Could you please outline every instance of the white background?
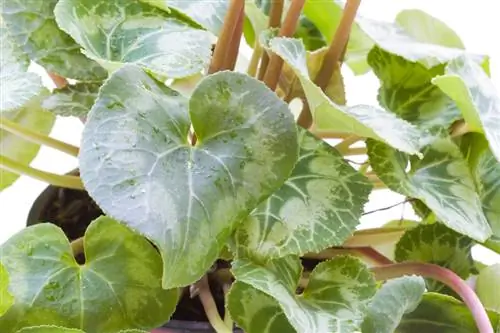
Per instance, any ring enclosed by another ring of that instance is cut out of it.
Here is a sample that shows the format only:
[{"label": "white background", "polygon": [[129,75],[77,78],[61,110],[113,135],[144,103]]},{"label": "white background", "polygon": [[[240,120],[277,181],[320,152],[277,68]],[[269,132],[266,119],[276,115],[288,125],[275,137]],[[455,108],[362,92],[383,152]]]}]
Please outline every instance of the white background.
[{"label": "white background", "polygon": [[[360,11],[365,16],[382,20],[393,21],[399,10],[416,8],[421,9],[445,22],[461,37],[467,49],[474,53],[485,54],[491,56],[491,74],[496,86],[500,87],[500,41],[498,36],[500,32],[499,3],[495,0],[477,0],[473,1],[457,0],[363,0]],[[10,236],[24,227],[27,215],[33,201],[47,185],[42,182],[25,177],[21,178],[12,186],[0,193],[0,244],[7,240]],[[372,73],[355,78],[349,70],[343,70],[348,94],[347,98],[350,105],[362,103],[375,104],[378,85],[378,81]],[[31,165],[40,169],[57,173],[65,173],[73,169],[78,165],[76,159],[68,156],[49,148],[43,147],[38,156]],[[76,118],[59,118],[50,136],[79,146],[83,124]],[[414,217],[409,204],[362,217],[363,227],[377,226],[385,223],[393,219],[399,219],[403,216],[409,218]],[[387,190],[382,190],[374,193],[366,207],[366,211],[384,207],[402,201],[402,197]],[[487,264],[500,261],[500,257],[485,249],[475,247],[474,252],[475,258]],[[50,86],[50,81],[44,78],[45,82]]]}]

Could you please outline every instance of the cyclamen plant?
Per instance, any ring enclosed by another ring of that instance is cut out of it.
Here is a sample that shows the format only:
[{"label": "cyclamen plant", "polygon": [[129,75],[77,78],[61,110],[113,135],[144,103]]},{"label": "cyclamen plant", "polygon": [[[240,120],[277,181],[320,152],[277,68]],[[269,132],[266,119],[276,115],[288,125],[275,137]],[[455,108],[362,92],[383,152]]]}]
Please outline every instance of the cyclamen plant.
[{"label": "cyclamen plant", "polygon": [[[487,267],[471,259],[471,247],[478,245],[500,253],[500,98],[489,77],[489,57],[468,52],[457,35],[441,21],[419,10],[403,10],[393,23],[373,21],[356,14],[361,0],[348,0],[345,5],[331,0],[250,1],[234,0],[4,0],[1,15],[1,122],[0,189],[8,187],[23,173],[55,186],[87,192],[104,214],[90,224],[81,238],[72,239],[53,223],[38,223],[19,232],[0,247],[0,333],[136,333],[154,329],[174,318],[180,299],[199,299],[215,332],[231,332],[236,327],[247,333],[388,333],[392,332],[487,333],[500,332],[500,274],[498,266]],[[419,221],[394,221],[375,229],[357,230],[369,195],[385,188],[403,194],[420,217]],[[347,105],[341,69],[347,65],[357,75],[372,70],[380,81],[379,106]],[[42,144],[78,157],[79,175],[55,175],[28,166]],[[56,116],[78,116],[85,122],[82,143],[79,148],[48,137]],[[37,75],[27,71],[30,60],[45,68],[58,87],[49,93]],[[244,41],[253,48],[247,74],[234,71]],[[354,154],[365,159],[359,164],[350,159]],[[215,297],[216,292],[224,296],[223,305]],[[84,254],[84,264],[74,258]]]}]

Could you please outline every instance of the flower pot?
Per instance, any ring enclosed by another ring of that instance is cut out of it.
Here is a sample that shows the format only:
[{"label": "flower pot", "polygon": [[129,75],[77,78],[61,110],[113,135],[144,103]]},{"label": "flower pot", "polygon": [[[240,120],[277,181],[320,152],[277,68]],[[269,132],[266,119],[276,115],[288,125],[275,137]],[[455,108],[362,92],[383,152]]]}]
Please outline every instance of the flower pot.
[{"label": "flower pot", "polygon": [[[83,236],[89,224],[95,219],[102,215],[103,213],[90,197],[87,192],[79,190],[68,189],[55,186],[48,186],[39,196],[34,202],[29,212],[27,220],[27,226],[34,225],[40,223],[53,223],[60,227],[64,232],[70,241],[72,241]],[[201,304],[197,297],[191,299],[186,293],[179,302],[175,313],[170,321],[160,328],[152,330],[152,333],[215,333],[207,320]],[[213,293],[220,312],[224,311],[224,296],[222,292],[214,288]],[[84,263],[85,259],[83,254],[76,257],[77,262]],[[73,170],[67,175],[79,175],[78,170]],[[235,332],[242,333],[238,328]]]}]

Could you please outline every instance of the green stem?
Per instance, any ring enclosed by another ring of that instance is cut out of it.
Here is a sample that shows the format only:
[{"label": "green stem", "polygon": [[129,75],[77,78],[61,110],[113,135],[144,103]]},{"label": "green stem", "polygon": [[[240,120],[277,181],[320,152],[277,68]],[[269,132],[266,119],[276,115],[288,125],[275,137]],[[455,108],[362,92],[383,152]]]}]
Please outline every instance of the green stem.
[{"label": "green stem", "polygon": [[24,165],[9,158],[4,156],[0,155],[0,168],[17,174],[29,176],[36,179],[43,181],[55,186],[69,188],[73,189],[84,190],[83,185],[79,177],[73,176],[65,176],[51,173],[36,169],[29,166]]},{"label": "green stem", "polygon": [[214,51],[211,63],[209,67],[208,73],[212,74],[219,71],[223,68],[226,61],[226,56],[229,49],[231,41],[232,41],[235,29],[242,10],[244,9],[244,0],[231,0],[230,4],[229,9],[225,17],[222,29]]},{"label": "green stem", "polygon": [[263,49],[258,40],[255,42],[254,49],[247,71],[247,74],[253,77],[257,74],[257,70],[259,63],[259,61],[261,57],[263,52]]},{"label": "green stem", "polygon": [[361,0],[347,0],[340,23],[335,33],[335,35],[324,58],[323,63],[314,81],[323,91],[327,87],[329,82],[338,63],[345,47],[348,41],[352,25],[356,16]]},{"label": "green stem", "polygon": [[350,146],[355,143],[361,140],[362,140],[362,138],[355,135],[351,135],[343,140],[343,141],[333,147],[340,153],[343,154],[348,151]]},{"label": "green stem", "polygon": [[78,156],[79,148],[61,141],[54,139],[40,133],[24,127],[8,119],[2,118],[0,121],[0,128],[28,141],[53,148],[73,156]]},{"label": "green stem", "polygon": [[[292,36],[295,32],[298,21],[303,7],[305,3],[305,0],[293,0],[288,11],[282,26],[279,32],[279,37],[288,37]],[[270,89],[274,91],[276,89],[283,65],[283,59],[276,54],[272,54],[266,73],[264,77],[264,82]]]},{"label": "green stem", "polygon": [[[224,322],[227,327],[232,328],[233,328],[234,324],[233,320],[228,309],[226,306],[224,317]],[[226,299],[227,299],[227,295],[230,289],[231,285],[229,284],[223,284],[223,291]]]},{"label": "green stem", "polygon": [[405,263],[394,264],[372,268],[372,272],[374,273],[377,280],[386,280],[412,274],[436,280],[445,284],[459,295],[470,310],[478,328],[480,333],[494,333],[494,331],[485,309],[474,291],[458,276],[452,271],[446,268],[437,265],[426,263],[407,262]]},{"label": "green stem", "polygon": [[362,155],[364,155],[367,153],[367,149],[363,147],[358,147],[360,148],[351,148],[345,149],[345,151],[341,154],[344,156]]},{"label": "green stem", "polygon": [[381,245],[392,244],[398,241],[401,237],[407,230],[406,228],[402,227],[394,227],[390,228],[377,228],[367,229],[355,231],[353,235],[344,242],[343,246],[352,247],[363,247]]},{"label": "green stem", "polygon": [[196,284],[198,291],[200,300],[202,304],[208,319],[211,325],[217,333],[231,333],[232,331],[224,322],[221,318],[219,313],[215,302],[211,293],[207,277],[203,276]]}]

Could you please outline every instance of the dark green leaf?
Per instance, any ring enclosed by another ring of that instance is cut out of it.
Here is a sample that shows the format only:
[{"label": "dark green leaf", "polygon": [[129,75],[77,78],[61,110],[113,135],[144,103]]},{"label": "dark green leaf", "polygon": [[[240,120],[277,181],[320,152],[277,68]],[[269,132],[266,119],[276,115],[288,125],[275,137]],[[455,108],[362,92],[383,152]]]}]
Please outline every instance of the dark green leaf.
[{"label": "dark green leaf", "polygon": [[126,227],[107,217],[101,217],[92,223],[87,230],[84,238],[86,265],[80,265],[75,261],[69,242],[61,229],[52,224],[46,223],[36,225],[23,230],[8,240],[0,249],[0,261],[9,273],[11,283],[9,289],[15,300],[13,305],[0,320],[0,331],[4,333],[12,333],[22,328],[40,325],[54,325],[81,329],[88,332],[111,333],[132,328],[150,329],[159,326],[168,320],[173,312],[177,303],[178,290],[162,290],[161,285],[161,274],[162,270],[160,256],[149,242]]},{"label": "dark green leaf", "polygon": [[42,106],[46,109],[58,115],[63,116],[85,117],[88,113],[93,105],[97,96],[98,91],[102,83],[78,83],[75,85],[69,85],[61,89],[54,90],[51,96],[47,97],[43,102]]},{"label": "dark green leaf", "polygon": [[[15,333],[86,333],[83,331],[78,329],[64,328],[64,327],[44,325],[45,326],[36,326],[24,328]],[[146,331],[133,329],[131,330],[122,330],[115,333],[147,333]]]},{"label": "dark green leaf", "polygon": [[[37,131],[42,134],[49,134],[55,121],[55,116],[41,108],[42,99],[46,96],[46,92],[32,99],[22,108],[6,112],[1,113],[0,119],[8,119],[25,128]],[[15,161],[16,161],[28,166],[37,155],[40,148],[38,144],[29,142],[11,133],[4,130],[0,130],[0,154]],[[0,168],[0,191],[13,184],[19,177],[19,175]]]},{"label": "dark green leaf", "polygon": [[[396,245],[395,256],[396,261],[400,262],[407,261],[415,261],[435,264],[450,269],[464,279],[468,278],[470,274],[474,271],[474,263],[471,254],[471,249],[474,243],[470,238],[459,234],[439,223],[428,225],[421,225],[409,230],[404,234]],[[429,279],[427,283],[429,291],[443,292],[444,285]]]},{"label": "dark green leaf", "polygon": [[3,19],[11,36],[31,59],[44,67],[50,72],[56,73],[64,77],[87,81],[100,80],[105,79],[107,72],[95,62],[87,58],[80,52],[80,48],[71,37],[59,29],[56,23],[53,12],[58,0],[45,0],[41,1],[25,0],[4,0],[0,8]]},{"label": "dark green leaf", "polygon": [[[164,288],[187,285],[199,279],[211,265],[237,225],[261,202],[281,186],[291,173],[298,156],[297,130],[287,105],[261,82],[243,74],[224,72],[205,77],[196,87],[188,104],[187,99],[152,78],[137,67],[127,66],[118,71],[103,85],[95,105],[90,114],[84,131],[80,157],[81,176],[88,191],[104,211],[144,234],[160,248],[164,262],[163,284]],[[193,148],[188,141],[190,119],[197,137],[197,144]]]},{"label": "dark green leaf", "polygon": [[10,111],[23,106],[29,102],[32,98],[40,93],[43,89],[41,79],[37,74],[28,72],[27,71],[29,64],[29,59],[17,45],[9,38],[8,32],[0,21],[0,80],[1,84],[0,95],[0,112]]},{"label": "dark green leaf", "polygon": [[296,333],[296,331],[290,324],[279,304],[274,298],[258,290],[247,284],[240,282],[235,282],[232,286],[227,298],[227,308],[230,312],[231,316],[239,327],[243,328],[246,333]]},{"label": "dark green leaf", "polygon": [[78,0],[60,0],[55,9],[56,19],[60,27],[74,38],[83,48],[86,55],[95,60],[112,72],[126,63],[133,63],[149,70],[158,75],[173,78],[189,76],[199,72],[207,66],[211,56],[211,47],[210,34],[203,30],[193,28],[173,13],[168,13],[149,5],[134,1],[122,0],[87,0],[83,2]]},{"label": "dark green leaf", "polygon": [[467,123],[472,130],[484,133],[489,143],[490,148],[497,160],[500,162],[500,132],[499,128],[500,120],[500,97],[492,82],[482,68],[469,57],[460,57],[450,62],[446,68],[446,75],[435,78],[432,82],[435,84],[453,99],[458,104]]},{"label": "dark green leaf", "polygon": [[310,275],[308,284],[301,295],[295,295],[301,273],[301,264],[297,257],[286,257],[269,262],[266,266],[261,266],[244,259],[236,260],[233,264],[233,270],[236,280],[252,287],[272,297],[278,302],[289,322],[297,332],[333,333],[353,333],[357,331],[361,323],[369,301],[375,293],[375,281],[366,266],[356,259],[349,257],[337,257],[329,261],[320,263]]},{"label": "dark green leaf", "polygon": [[[373,140],[367,140],[368,152],[371,166],[383,182],[391,189],[412,198],[416,198],[422,201],[436,214],[437,218],[450,228],[458,232],[469,236],[479,241],[485,241],[491,234],[491,229],[482,211],[480,199],[475,189],[474,183],[466,162],[457,146],[448,139],[436,139],[432,144],[425,147],[423,151],[423,160],[410,159],[406,154],[399,152],[384,144]],[[411,170],[407,173],[407,169],[411,162]]]},{"label": "dark green leaf", "polygon": [[444,73],[444,65],[439,65],[429,69],[417,62],[411,62],[400,56],[385,51],[375,46],[368,55],[368,62],[379,79],[381,83],[378,96],[378,100],[383,107],[417,126],[425,131],[448,133],[448,129],[452,123],[461,118],[460,111],[454,102],[436,86],[430,82],[436,76]]},{"label": "dark green leaf", "polygon": [[476,292],[482,303],[485,307],[494,311],[500,314],[500,290],[499,286],[500,280],[500,264],[498,263],[491,266],[485,268],[481,270],[477,278],[476,283]]},{"label": "dark green leaf", "polygon": [[363,105],[348,107],[338,105],[329,98],[319,87],[314,84],[309,75],[306,60],[306,50],[300,40],[278,37],[270,40],[269,46],[273,52],[277,53],[294,71],[299,78],[307,98],[317,131],[332,131],[348,133],[352,133],[359,136],[372,138],[383,141],[398,149],[412,154],[417,153],[420,147],[420,132],[412,125],[403,120],[396,117],[393,113],[374,107]]},{"label": "dark green leaf", "polygon": [[387,281],[376,294],[369,306],[367,315],[362,325],[363,333],[393,333],[396,328],[399,324],[404,314],[412,312],[418,306],[425,291],[425,282],[421,277],[411,276],[407,276]]},{"label": "dark green leaf", "polygon": [[[476,324],[469,309],[461,302],[452,297],[445,295],[433,293],[429,293],[424,295],[420,304],[415,310],[405,315],[402,320],[395,333],[467,333],[478,332]],[[498,314],[490,312],[489,316],[494,328],[499,332],[500,326],[500,319]]]},{"label": "dark green leaf", "polygon": [[261,204],[237,230],[236,234],[238,251],[261,259],[281,257],[292,254],[302,255],[308,252],[318,252],[330,246],[340,246],[355,230],[371,189],[371,185],[366,178],[350,166],[337,151],[321,140],[317,139],[306,131],[302,130],[299,138],[300,150],[299,159],[290,177],[282,187]]},{"label": "dark green leaf", "polygon": [[205,28],[217,35],[221,32],[225,16],[228,10],[230,1],[226,0],[188,0],[190,1],[182,0],[139,0],[165,10],[168,11],[172,9],[179,12],[188,17]]},{"label": "dark green leaf", "polygon": [[465,49],[464,45],[459,36],[449,27],[445,23],[438,19],[421,10],[415,9],[411,9],[407,10],[404,10],[399,13],[396,18],[396,23],[404,29],[406,33],[421,42],[444,46],[452,48]]}]

